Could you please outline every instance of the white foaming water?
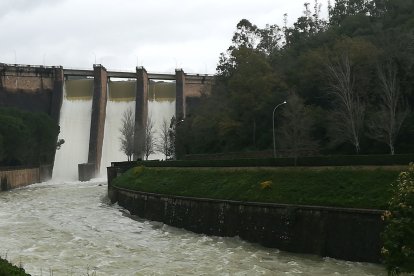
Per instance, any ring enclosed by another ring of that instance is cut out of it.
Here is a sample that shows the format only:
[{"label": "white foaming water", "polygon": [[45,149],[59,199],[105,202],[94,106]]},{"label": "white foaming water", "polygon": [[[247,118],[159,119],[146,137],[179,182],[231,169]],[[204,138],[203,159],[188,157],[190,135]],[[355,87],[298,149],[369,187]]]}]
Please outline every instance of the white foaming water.
[{"label": "white foaming water", "polygon": [[[153,99],[148,102],[148,114],[152,119],[154,123],[155,137],[158,140],[161,132],[163,121],[166,120],[169,126],[171,119],[175,114],[175,100],[161,100]],[[153,160],[156,159],[165,159],[165,157],[162,153],[158,152],[149,156],[149,159]]]},{"label": "white foaming water", "polygon": [[[65,90],[60,115],[60,130],[59,139],[64,139],[65,141],[60,150],[56,151],[53,173],[53,179],[58,180],[78,180],[78,164],[87,162],[88,158],[89,141],[91,120],[92,102],[91,97],[83,97],[83,99],[78,99],[75,97],[68,98],[67,88]],[[67,83],[72,81],[65,81],[65,88]],[[92,82],[87,80],[83,82]]]},{"label": "white foaming water", "polygon": [[121,146],[120,138],[121,136],[120,129],[122,126],[122,122],[123,114],[126,110],[131,109],[135,115],[135,101],[114,101],[108,100],[107,102],[104,135],[102,154],[100,169],[100,177],[106,177],[106,167],[110,166],[110,162],[126,161],[127,157],[120,148]]},{"label": "white foaming water", "polygon": [[276,275],[338,275],[359,276],[370,275],[374,276],[386,275],[385,269],[378,265],[341,261],[333,259],[306,255],[291,254],[245,242],[235,238],[210,237],[193,233],[154,222],[132,219],[120,208],[109,204],[106,198],[107,190],[106,183],[95,182],[43,183],[25,187],[0,194],[0,254],[7,257],[14,264],[21,263],[30,275],[87,275],[89,267],[89,275],[96,271],[96,275]]}]

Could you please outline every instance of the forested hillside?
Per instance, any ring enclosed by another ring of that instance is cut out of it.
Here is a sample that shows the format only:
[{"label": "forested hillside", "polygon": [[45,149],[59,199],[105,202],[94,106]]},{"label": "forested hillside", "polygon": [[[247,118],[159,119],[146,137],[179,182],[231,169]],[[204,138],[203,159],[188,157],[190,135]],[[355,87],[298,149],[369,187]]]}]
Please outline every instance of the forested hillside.
[{"label": "forested hillside", "polygon": [[[177,130],[177,154],[222,152],[272,149],[272,113],[276,105],[286,100],[287,104],[279,106],[275,112],[276,146],[284,156],[294,156],[324,154],[414,153],[414,115],[413,111],[414,93],[414,0],[337,0],[333,6],[323,7],[316,1],[311,4],[305,3],[303,15],[291,26],[266,25],[263,29],[244,19],[238,23],[230,46],[219,58],[216,83],[211,94],[203,96],[198,110],[186,118]],[[329,18],[321,19],[321,9],[329,9]]]}]

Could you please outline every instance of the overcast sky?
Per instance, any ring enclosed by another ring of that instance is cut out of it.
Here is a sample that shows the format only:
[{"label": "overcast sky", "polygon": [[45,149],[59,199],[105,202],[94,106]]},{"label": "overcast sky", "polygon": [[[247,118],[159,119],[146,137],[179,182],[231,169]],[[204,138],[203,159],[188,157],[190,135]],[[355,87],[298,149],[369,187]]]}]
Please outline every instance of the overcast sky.
[{"label": "overcast sky", "polygon": [[[39,65],[61,65],[68,68],[92,68],[92,63],[102,63],[107,69],[133,71],[137,65],[145,67],[148,72],[158,72],[173,73],[175,68],[183,68],[186,73],[214,73],[220,53],[225,51],[230,44],[232,35],[239,21],[244,18],[263,28],[265,23],[283,25],[283,14],[288,12],[288,24],[290,25],[302,14],[304,0],[152,0],[145,1],[136,0],[0,0],[0,62]],[[319,0],[322,5],[322,12],[326,14],[327,0]],[[314,1],[307,0],[312,6]]]}]

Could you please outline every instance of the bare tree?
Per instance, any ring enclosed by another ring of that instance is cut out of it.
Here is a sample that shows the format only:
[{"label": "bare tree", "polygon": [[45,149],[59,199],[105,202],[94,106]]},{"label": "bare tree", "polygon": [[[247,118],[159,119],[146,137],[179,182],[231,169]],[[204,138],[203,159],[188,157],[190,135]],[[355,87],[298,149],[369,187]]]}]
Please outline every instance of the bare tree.
[{"label": "bare tree", "polygon": [[381,84],[380,101],[377,112],[375,112],[369,122],[369,133],[372,138],[380,142],[386,143],[389,147],[391,156],[395,154],[395,142],[403,122],[409,113],[407,105],[401,96],[398,77],[397,76],[397,69],[392,62],[387,62],[385,65],[378,68],[378,76]]},{"label": "bare tree", "polygon": [[336,108],[332,114],[333,126],[333,131],[332,136],[335,143],[344,142],[350,142],[354,147],[357,154],[360,150],[360,141],[361,131],[363,126],[365,113],[365,108],[354,86],[354,80],[349,55],[343,54],[337,62],[331,62],[326,65],[327,69],[328,77],[329,92],[333,95],[337,103]]},{"label": "bare tree", "polygon": [[127,156],[129,162],[130,160],[131,162],[134,149],[134,132],[135,122],[134,115],[131,107],[130,109],[125,110],[122,117],[122,124],[120,130],[121,134],[120,138],[121,144],[121,148],[120,148]]},{"label": "bare tree", "polygon": [[157,142],[155,138],[155,135],[154,122],[152,119],[152,117],[150,113],[147,118],[147,121],[145,131],[145,139],[144,152],[146,160],[148,160],[149,155],[150,155],[156,152],[156,146]]},{"label": "bare tree", "polygon": [[157,146],[157,151],[163,153],[165,157],[166,160],[172,158],[174,158],[175,152],[175,133],[176,121],[175,117],[172,117],[170,123],[166,120],[163,121],[159,135],[159,138]]},{"label": "bare tree", "polygon": [[301,155],[308,155],[317,151],[318,146],[316,141],[312,137],[311,133],[314,121],[310,113],[310,109],[305,105],[303,99],[293,93],[287,100],[287,103],[282,112],[283,122],[284,122],[280,128],[279,134],[281,147],[289,152],[289,155],[293,156],[295,160]]},{"label": "bare tree", "polygon": [[169,125],[168,120],[163,120],[159,134],[159,140],[157,146],[157,151],[163,154],[164,154],[166,160],[167,160],[170,154],[169,151],[170,144]]}]

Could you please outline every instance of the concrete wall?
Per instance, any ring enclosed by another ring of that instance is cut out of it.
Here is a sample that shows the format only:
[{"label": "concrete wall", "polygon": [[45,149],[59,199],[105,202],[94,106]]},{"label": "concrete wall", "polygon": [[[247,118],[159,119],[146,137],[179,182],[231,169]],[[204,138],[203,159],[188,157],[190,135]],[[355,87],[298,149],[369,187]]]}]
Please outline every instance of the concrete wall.
[{"label": "concrete wall", "polygon": [[40,182],[40,177],[41,177],[40,173],[39,168],[0,168],[0,174],[1,190],[7,190],[16,188]]},{"label": "concrete wall", "polygon": [[[378,210],[365,210],[304,206],[241,202],[203,199],[169,196],[118,189],[108,185],[108,194],[112,202],[117,201],[119,205],[127,209],[134,215],[151,220],[160,221],[173,226],[186,229],[194,232],[220,236],[238,236],[245,240],[291,252],[309,254],[314,254],[352,261],[375,262],[380,262],[380,250],[381,246],[380,235],[383,229],[383,223],[380,217],[383,211]],[[108,176],[116,177],[118,168],[108,168]]]},{"label": "concrete wall", "polygon": [[61,101],[52,99],[55,97],[60,97],[63,93],[63,71],[62,67],[54,67],[11,65],[0,63],[0,107],[15,107],[29,111],[44,112],[51,115],[57,120],[60,112]]},{"label": "concrete wall", "polygon": [[181,70],[176,70],[176,118],[180,120],[186,117],[191,111],[196,109],[198,102],[196,99],[200,98],[204,94],[210,95],[214,79],[210,76],[190,75],[185,74],[183,70],[179,69]]}]

